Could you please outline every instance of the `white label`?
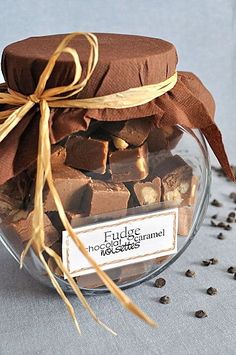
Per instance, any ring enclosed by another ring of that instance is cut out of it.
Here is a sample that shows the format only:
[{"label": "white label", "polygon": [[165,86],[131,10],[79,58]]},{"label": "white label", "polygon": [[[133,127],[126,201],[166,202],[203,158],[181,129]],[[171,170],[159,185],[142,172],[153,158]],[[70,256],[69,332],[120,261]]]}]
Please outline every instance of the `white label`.
[{"label": "white label", "polygon": [[[133,216],[125,217],[118,220],[107,221],[102,223],[98,223],[76,228],[75,232],[83,243],[91,255],[102,268],[106,270],[163,256],[173,254],[177,252],[177,235],[178,209],[172,209]],[[64,265],[73,277],[87,274],[95,272],[90,264],[77,247],[66,231],[63,232],[62,255]]]}]

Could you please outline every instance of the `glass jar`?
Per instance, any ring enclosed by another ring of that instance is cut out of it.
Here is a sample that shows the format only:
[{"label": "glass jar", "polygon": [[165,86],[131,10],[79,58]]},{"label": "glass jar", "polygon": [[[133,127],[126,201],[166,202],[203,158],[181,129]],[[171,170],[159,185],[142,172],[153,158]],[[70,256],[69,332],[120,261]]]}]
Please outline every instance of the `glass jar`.
[{"label": "glass jar", "polygon": [[[140,132],[139,128],[140,120],[150,123],[151,117],[127,121],[117,124],[100,122],[91,126],[86,133],[75,133],[52,147],[52,166],[54,177],[54,183],[58,178],[57,187],[69,219],[73,228],[84,226],[91,224],[96,226],[105,221],[114,220],[145,213],[165,211],[174,208],[178,208],[178,226],[177,251],[173,254],[152,258],[147,260],[109,269],[107,273],[121,289],[132,287],[154,277],[159,274],[175,261],[184,251],[193,239],[197,232],[204,218],[209,199],[210,183],[210,172],[208,152],[203,136],[198,129],[186,129],[178,125],[171,127],[157,128],[151,125],[149,130]],[[1,221],[0,230],[2,242],[14,258],[19,262],[20,256],[27,241],[30,237],[30,215],[33,208],[32,198],[34,189],[35,166],[32,166],[0,187],[1,207]],[[62,251],[62,227],[46,187],[44,193],[45,229],[47,243],[60,255]],[[51,283],[40,261],[31,248],[24,261],[24,268],[36,279],[47,286],[52,287]],[[96,274],[91,274],[74,277],[84,294],[102,293],[108,291]],[[55,275],[63,291],[72,292],[71,287],[55,265],[52,259],[47,258],[48,265]],[[70,183],[74,176],[79,171],[87,181],[78,193]],[[91,195],[91,188],[94,194],[100,189],[99,185],[110,188],[113,203],[108,203],[112,199],[101,194],[97,202]],[[80,147],[81,157],[75,162],[76,143]],[[133,168],[140,155],[144,160],[144,165]],[[67,181],[62,180],[64,165]],[[124,194],[115,193],[119,185]],[[109,157],[106,162],[103,158],[104,153]],[[91,154],[96,154],[95,158],[91,161]]]}]

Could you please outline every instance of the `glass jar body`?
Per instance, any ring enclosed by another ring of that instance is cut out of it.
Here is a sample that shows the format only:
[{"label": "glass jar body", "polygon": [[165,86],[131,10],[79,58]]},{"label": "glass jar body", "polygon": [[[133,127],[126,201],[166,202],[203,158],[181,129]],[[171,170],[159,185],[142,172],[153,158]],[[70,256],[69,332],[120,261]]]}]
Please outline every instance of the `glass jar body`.
[{"label": "glass jar body", "polygon": [[[102,184],[122,184],[129,194],[125,211],[125,215],[134,215],[151,208],[151,211],[161,211],[176,207],[179,213],[178,222],[177,250],[175,254],[158,257],[142,262],[132,263],[121,267],[113,268],[107,271],[110,277],[123,289],[137,285],[159,274],[176,260],[184,251],[194,238],[203,220],[209,199],[210,183],[210,174],[209,159],[206,145],[203,137],[199,130],[187,130],[179,126],[162,129],[158,129],[158,137],[154,131],[153,138],[150,132],[145,141],[136,146],[117,136],[103,129],[97,128],[95,133],[89,133],[95,141],[108,141],[109,159],[103,172],[100,168],[95,168],[92,172],[87,169],[80,169],[87,178]],[[26,240],[22,240],[19,230],[14,227],[18,220],[13,221],[13,228],[9,221],[9,217],[3,214],[0,229],[2,242],[15,259],[19,262],[21,254],[25,246]],[[108,221],[110,217],[119,219],[124,217],[124,209],[118,207],[104,208],[110,203],[104,203],[102,208],[99,204],[92,213],[90,200],[90,214],[85,209],[80,215],[80,221],[72,227],[90,223],[96,224],[104,220]],[[46,272],[34,251],[30,249],[24,260],[24,268],[36,279],[47,286],[52,287]],[[92,274],[76,277],[77,284],[85,294],[94,294],[103,293],[107,291],[97,275],[93,273]],[[54,263],[48,259],[48,263],[63,290],[67,292],[72,292],[71,287],[56,268]],[[63,228],[58,226],[58,222],[55,222],[55,215],[48,207],[47,216],[59,233],[59,240],[55,244],[55,250],[60,253],[61,233]],[[147,168],[146,166],[133,166],[133,159],[136,165],[139,156],[148,162],[148,175],[141,175]],[[104,153],[104,146],[97,146],[97,162],[101,161],[99,154]],[[119,156],[123,156],[125,151],[129,153],[128,158],[120,163]],[[158,188],[152,181],[160,175]],[[66,161],[70,167],[74,165],[73,158]],[[87,199],[88,192],[84,192],[83,204]],[[144,190],[144,184],[148,183],[149,190]],[[126,170],[132,176],[127,178],[125,174]],[[114,201],[116,201],[116,194],[113,190]],[[160,191],[160,199],[155,198]],[[69,146],[67,141],[65,145],[67,150]],[[142,150],[144,145],[148,152]],[[169,166],[171,161],[175,165]],[[83,135],[84,140],[89,138]],[[116,176],[115,182],[111,179]],[[47,200],[49,207],[51,201]],[[175,185],[178,179],[179,185]],[[186,180],[188,185],[186,192]],[[168,185],[170,181],[173,186]],[[144,191],[149,191],[145,195]]]}]

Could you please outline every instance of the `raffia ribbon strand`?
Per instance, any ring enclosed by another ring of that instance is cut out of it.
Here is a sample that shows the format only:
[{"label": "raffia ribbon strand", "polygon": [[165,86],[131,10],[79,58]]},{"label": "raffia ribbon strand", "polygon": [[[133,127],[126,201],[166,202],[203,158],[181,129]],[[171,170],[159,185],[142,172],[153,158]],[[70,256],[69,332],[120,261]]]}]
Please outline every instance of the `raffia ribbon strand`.
[{"label": "raffia ribbon strand", "polygon": [[[32,236],[21,256],[21,267],[25,256],[31,246],[38,255],[46,270],[53,285],[65,303],[72,317],[79,332],[80,330],[73,307],[64,293],[47,264],[43,255],[43,250],[54,259],[57,265],[67,277],[70,285],[83,305],[97,322],[108,330],[115,334],[111,329],[101,322],[92,310],[79,288],[63,264],[61,258],[50,248],[45,245],[45,238],[43,213],[43,191],[46,181],[54,200],[59,214],[64,227],[79,249],[91,264],[102,281],[110,291],[120,302],[125,307],[131,312],[149,324],[155,327],[156,323],[142,311],[130,300],[98,265],[88,252],[78,236],[73,230],[66,216],[61,200],[53,182],[51,163],[51,146],[49,132],[49,126],[50,108],[69,108],[102,109],[108,108],[121,109],[138,106],[146,103],[162,95],[173,88],[177,81],[177,73],[161,83],[134,88],[121,92],[105,96],[83,99],[70,99],[82,91],[91,77],[97,64],[99,56],[98,49],[98,42],[96,36],[91,33],[85,33],[77,32],[68,35],[64,38],[50,58],[45,68],[40,77],[35,92],[29,96],[25,96],[8,88],[8,93],[0,93],[0,104],[6,104],[17,107],[0,112],[0,120],[4,122],[0,124],[0,142],[2,142],[7,136],[19,123],[30,110],[37,104],[39,104],[41,117],[39,125],[39,131],[37,165],[36,184],[34,200],[34,206]],[[75,66],[75,72],[73,80],[69,85],[46,89],[46,85],[49,78],[59,57],[62,53],[66,53],[72,56]],[[90,45],[90,50],[85,78],[81,81],[82,70],[79,55],[75,49],[68,47],[69,42],[77,36],[84,36]]]}]

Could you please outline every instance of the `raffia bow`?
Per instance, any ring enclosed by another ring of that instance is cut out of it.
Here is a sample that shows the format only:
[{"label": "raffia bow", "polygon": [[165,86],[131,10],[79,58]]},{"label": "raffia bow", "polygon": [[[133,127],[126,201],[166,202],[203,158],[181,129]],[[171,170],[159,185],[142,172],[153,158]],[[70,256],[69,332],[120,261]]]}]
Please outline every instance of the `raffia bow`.
[{"label": "raffia bow", "polygon": [[[0,93],[0,104],[7,104],[13,106],[13,108],[0,112],[0,120],[4,122],[0,124],[0,142],[2,142],[7,136],[19,123],[24,117],[35,105],[39,105],[41,117],[39,124],[39,131],[37,164],[36,185],[35,189],[32,236],[21,256],[21,267],[23,264],[23,260],[31,245],[43,264],[53,285],[65,303],[74,321],[79,332],[80,330],[73,307],[64,293],[50,269],[43,255],[43,250],[55,260],[56,264],[67,277],[71,286],[83,305],[97,322],[115,334],[111,329],[101,322],[90,307],[76,283],[64,266],[60,257],[50,248],[45,245],[44,221],[43,216],[43,191],[46,181],[56,204],[59,215],[64,227],[79,249],[91,264],[102,281],[110,291],[120,302],[124,307],[149,324],[154,326],[155,322],[151,319],[143,312],[130,300],[98,265],[85,248],[78,235],[76,235],[67,218],[61,200],[53,182],[51,163],[51,146],[49,132],[49,126],[50,108],[75,108],[100,109],[109,108],[120,109],[142,105],[162,95],[173,88],[177,81],[177,73],[165,81],[161,83],[131,89],[118,93],[104,96],[85,99],[74,99],[75,96],[82,91],[91,77],[98,61],[98,41],[94,34],[77,32],[68,35],[64,38],[50,58],[45,68],[40,77],[35,92],[29,96],[25,96],[8,88],[8,93]],[[73,80],[70,85],[46,89],[47,82],[53,70],[57,60],[63,52],[72,56],[75,66],[75,72]],[[84,36],[90,45],[90,50],[85,78],[81,81],[82,70],[79,55],[75,49],[68,47],[69,42],[77,36]]]}]

